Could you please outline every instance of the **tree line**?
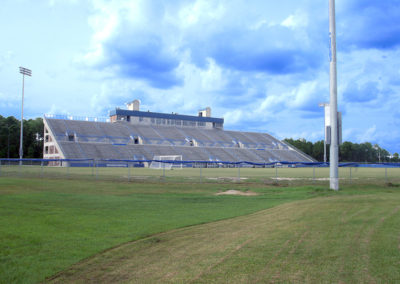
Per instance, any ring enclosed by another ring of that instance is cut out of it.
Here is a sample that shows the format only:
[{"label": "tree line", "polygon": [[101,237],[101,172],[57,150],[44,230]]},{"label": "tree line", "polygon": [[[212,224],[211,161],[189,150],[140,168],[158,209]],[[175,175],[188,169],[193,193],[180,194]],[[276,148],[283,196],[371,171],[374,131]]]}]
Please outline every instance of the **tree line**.
[{"label": "tree line", "polygon": [[[19,120],[12,116],[6,118],[0,115],[0,158],[19,158],[20,136],[20,120]],[[24,118],[23,129],[23,158],[43,158],[43,132],[44,127],[42,118],[25,120]]]},{"label": "tree line", "polygon": [[[400,161],[398,153],[394,153],[392,157],[389,152],[381,147],[377,144],[372,145],[371,143],[367,142],[358,144],[346,141],[339,146],[339,161],[344,162],[365,162],[369,163],[386,162],[398,162]],[[297,148],[318,161],[324,161],[324,140],[313,143],[304,139],[299,139],[295,140],[290,138],[287,138],[283,140],[288,143]],[[327,157],[327,161],[329,161],[329,147],[327,144],[326,153]]]}]

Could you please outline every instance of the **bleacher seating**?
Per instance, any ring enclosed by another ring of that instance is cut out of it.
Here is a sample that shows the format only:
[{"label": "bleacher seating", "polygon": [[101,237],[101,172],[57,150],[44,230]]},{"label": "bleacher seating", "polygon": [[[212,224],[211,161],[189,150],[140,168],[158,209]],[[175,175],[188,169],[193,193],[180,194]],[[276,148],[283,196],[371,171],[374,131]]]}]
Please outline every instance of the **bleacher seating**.
[{"label": "bleacher seating", "polygon": [[[215,161],[245,161],[261,163],[268,163],[278,161],[305,162],[312,162],[312,158],[265,133],[226,131],[219,129],[207,129],[171,126],[155,126],[137,125],[126,122],[109,123],[105,122],[79,121],[46,118],[46,122],[57,141],[65,158],[75,159],[79,158],[100,159],[122,159],[126,160],[141,159],[152,159],[157,155],[182,155],[182,160]],[[193,139],[197,143],[189,143]]]}]

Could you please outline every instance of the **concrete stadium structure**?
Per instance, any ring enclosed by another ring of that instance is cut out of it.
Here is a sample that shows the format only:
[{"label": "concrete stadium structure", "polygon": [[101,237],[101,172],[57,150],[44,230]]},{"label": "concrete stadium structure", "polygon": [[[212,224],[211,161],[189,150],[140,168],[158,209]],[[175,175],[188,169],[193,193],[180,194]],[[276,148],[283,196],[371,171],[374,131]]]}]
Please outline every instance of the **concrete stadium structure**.
[{"label": "concrete stadium structure", "polygon": [[183,161],[227,161],[231,162],[246,161],[261,163],[267,163],[279,161],[298,162],[313,162],[314,160],[300,151],[266,133],[244,132],[223,130],[224,119],[211,117],[211,108],[199,111],[198,116],[158,113],[139,110],[140,101],[136,100],[129,104],[127,110],[119,109],[110,112],[110,118],[103,121],[85,118],[78,120],[71,117],[59,117],[45,114],[44,121],[44,159],[94,159],[151,160],[156,156],[181,155]]}]

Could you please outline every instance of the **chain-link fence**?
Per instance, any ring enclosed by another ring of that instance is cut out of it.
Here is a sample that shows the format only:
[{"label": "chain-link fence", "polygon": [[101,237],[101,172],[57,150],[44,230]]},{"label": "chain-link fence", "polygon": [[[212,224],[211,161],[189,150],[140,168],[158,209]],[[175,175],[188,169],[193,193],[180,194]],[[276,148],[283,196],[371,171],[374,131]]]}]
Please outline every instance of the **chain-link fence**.
[{"label": "chain-link fence", "polygon": [[[85,179],[109,181],[144,182],[180,182],[203,183],[236,182],[286,185],[309,184],[329,184],[329,165],[322,163],[300,163],[278,162],[264,164],[247,162],[194,161],[132,160],[105,160],[83,159],[54,160],[38,159],[0,159],[0,177],[37,178],[74,179]],[[346,163],[340,165],[339,176],[341,184],[388,184],[395,185],[400,183],[400,164],[391,163],[371,164]],[[152,162],[157,162],[158,167],[150,167]]]}]

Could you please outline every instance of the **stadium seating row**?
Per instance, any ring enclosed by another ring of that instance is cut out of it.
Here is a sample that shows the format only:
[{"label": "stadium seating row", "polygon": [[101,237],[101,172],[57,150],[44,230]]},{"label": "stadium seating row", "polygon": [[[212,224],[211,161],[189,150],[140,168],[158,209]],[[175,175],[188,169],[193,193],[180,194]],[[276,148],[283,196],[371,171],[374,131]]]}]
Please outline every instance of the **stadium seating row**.
[{"label": "stadium seating row", "polygon": [[143,159],[147,160],[152,159],[156,156],[161,155],[182,155],[182,160],[189,161],[187,160],[206,161],[212,160],[215,161],[247,161],[263,163],[265,162],[286,161],[307,161],[303,156],[295,151],[287,149],[262,150],[233,148],[201,147],[177,146],[141,145],[115,145],[104,143],[93,143],[87,142],[81,143],[64,141],[59,143],[66,157],[72,159],[83,159],[87,158],[94,159],[127,159],[131,160],[138,159]]},{"label": "stadium seating row", "polygon": [[306,162],[313,161],[308,156],[265,133],[230,131],[218,129],[207,129],[183,127],[138,125],[122,122],[111,123],[55,119],[46,119],[47,124],[57,141],[66,158],[121,159],[152,159],[158,155],[182,155],[182,160],[221,161],[245,161],[258,162],[291,161]]}]

